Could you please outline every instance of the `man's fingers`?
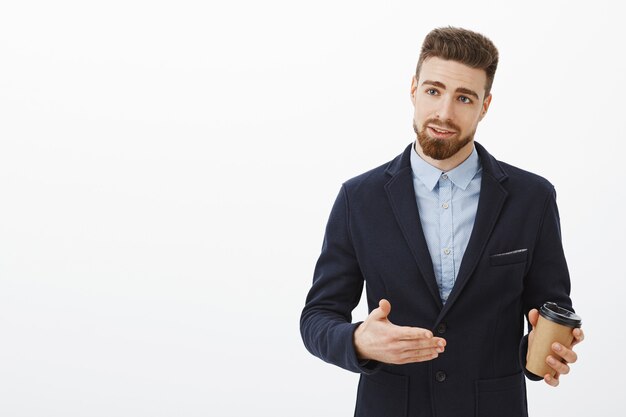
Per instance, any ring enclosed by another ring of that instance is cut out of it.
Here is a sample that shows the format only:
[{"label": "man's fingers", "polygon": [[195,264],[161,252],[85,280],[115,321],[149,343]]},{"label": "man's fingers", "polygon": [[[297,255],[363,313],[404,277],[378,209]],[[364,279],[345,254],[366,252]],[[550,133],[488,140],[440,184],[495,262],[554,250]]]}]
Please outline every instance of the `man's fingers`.
[{"label": "man's fingers", "polygon": [[546,358],[546,363],[559,374],[560,374],[564,375],[569,373],[570,372],[570,368],[567,364],[560,361],[557,357],[550,355]]},{"label": "man's fingers", "polygon": [[408,352],[399,359],[398,364],[402,364],[418,362],[422,362],[435,359],[439,356],[439,353],[431,349],[425,349],[421,350],[413,351]]},{"label": "man's fingers", "polygon": [[584,339],[584,333],[582,329],[580,328],[575,328],[573,331],[574,340],[573,341],[572,346],[573,346],[583,341]]},{"label": "man's fingers", "polygon": [[577,354],[572,350],[556,342],[552,344],[552,351],[556,354],[550,355],[546,358],[546,362],[550,367],[556,371],[556,376],[550,379],[546,378],[545,379],[547,383],[553,386],[557,386],[559,382],[558,376],[568,374],[570,371],[570,367],[568,364],[577,362]]},{"label": "man's fingers", "polygon": [[403,340],[396,342],[395,347],[398,352],[408,352],[420,350],[431,350],[436,351],[440,353],[445,350],[446,343],[445,339],[439,338],[433,338],[431,339],[425,339]]},{"label": "man's fingers", "polygon": [[409,357],[401,360],[397,363],[398,365],[412,363],[429,361],[430,360],[436,359],[439,355],[435,353],[427,356],[423,356]]},{"label": "man's fingers", "polygon": [[577,360],[577,354],[572,350],[567,348],[560,344],[556,342],[552,344],[552,351],[566,362],[569,363],[575,363]]},{"label": "man's fingers", "polygon": [[553,378],[550,374],[546,374],[544,377],[544,381],[549,385],[555,387],[559,385],[559,374],[558,371],[554,377]]},{"label": "man's fingers", "polygon": [[399,326],[398,328],[399,332],[398,337],[401,340],[426,339],[430,339],[434,337],[431,331],[427,329],[415,327]]}]

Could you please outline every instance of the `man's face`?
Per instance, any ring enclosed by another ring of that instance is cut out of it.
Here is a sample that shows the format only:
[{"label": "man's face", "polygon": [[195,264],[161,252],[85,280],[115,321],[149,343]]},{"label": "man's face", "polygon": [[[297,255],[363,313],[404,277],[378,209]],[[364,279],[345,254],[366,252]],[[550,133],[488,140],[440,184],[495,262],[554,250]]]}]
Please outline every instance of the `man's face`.
[{"label": "man's face", "polygon": [[422,65],[418,80],[413,76],[411,88],[411,96],[414,107],[414,116],[413,125],[420,145],[425,155],[437,160],[442,160],[450,158],[465,146],[472,142],[478,123],[484,116],[489,106],[491,99],[491,95],[485,98],[486,74],[484,70],[472,68],[458,62],[433,57],[425,60]]}]

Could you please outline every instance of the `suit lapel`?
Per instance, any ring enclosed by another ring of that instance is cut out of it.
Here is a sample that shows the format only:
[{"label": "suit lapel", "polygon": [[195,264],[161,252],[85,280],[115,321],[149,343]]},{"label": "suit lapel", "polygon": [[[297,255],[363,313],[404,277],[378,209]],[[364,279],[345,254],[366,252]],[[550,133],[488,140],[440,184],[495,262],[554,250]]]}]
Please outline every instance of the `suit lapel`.
[{"label": "suit lapel", "polygon": [[443,307],[435,277],[431,258],[422,228],[419,216],[413,184],[412,172],[409,161],[411,148],[410,145],[399,160],[394,161],[388,170],[393,176],[385,187],[394,215],[406,240],[423,278],[431,294],[439,307]]},{"label": "suit lapel", "polygon": [[402,155],[392,161],[388,166],[386,171],[391,177],[385,188],[395,217],[397,221],[431,295],[441,310],[435,326],[441,320],[457,299],[472,274],[476,268],[494,228],[508,194],[501,183],[508,177],[500,165],[479,143],[475,142],[475,146],[481,159],[483,171],[479,201],[475,220],[471,235],[463,258],[455,284],[445,305],[442,304],[435,276],[431,258],[422,228],[414,192],[410,155],[412,144],[407,147]]},{"label": "suit lapel", "polygon": [[480,145],[476,143],[483,168],[483,174],[480,194],[475,221],[466,250],[464,254],[454,286],[446,303],[439,316],[438,322],[444,316],[454,303],[474,271],[480,259],[496,223],[508,194],[500,182],[506,178],[498,163]]}]

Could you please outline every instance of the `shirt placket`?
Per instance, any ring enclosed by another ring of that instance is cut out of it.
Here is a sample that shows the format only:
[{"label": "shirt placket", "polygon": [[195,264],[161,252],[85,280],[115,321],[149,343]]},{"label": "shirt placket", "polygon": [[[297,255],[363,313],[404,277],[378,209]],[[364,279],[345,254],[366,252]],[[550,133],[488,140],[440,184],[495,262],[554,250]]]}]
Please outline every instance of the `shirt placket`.
[{"label": "shirt placket", "polygon": [[444,172],[440,177],[439,182],[439,209],[440,241],[441,246],[440,251],[442,272],[440,293],[443,302],[446,302],[454,283],[454,235],[452,211],[452,182]]}]

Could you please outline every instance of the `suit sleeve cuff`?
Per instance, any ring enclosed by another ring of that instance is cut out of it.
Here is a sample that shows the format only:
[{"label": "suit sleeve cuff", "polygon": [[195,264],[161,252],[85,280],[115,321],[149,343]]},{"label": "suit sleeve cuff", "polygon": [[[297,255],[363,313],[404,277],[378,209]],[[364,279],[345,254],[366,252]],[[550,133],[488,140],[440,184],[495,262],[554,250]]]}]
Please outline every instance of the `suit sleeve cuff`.
[{"label": "suit sleeve cuff", "polygon": [[531,372],[526,369],[526,359],[528,348],[528,335],[525,335],[522,339],[520,343],[519,352],[519,359],[521,367],[526,377],[530,380],[534,381],[538,381],[543,380],[543,378]]},{"label": "suit sleeve cuff", "polygon": [[353,324],[352,333],[352,361],[355,367],[353,370],[365,374],[372,374],[376,372],[381,368],[382,364],[381,362],[374,360],[362,360],[358,359],[354,345],[354,340],[353,335],[357,328],[362,322],[358,322]]}]

